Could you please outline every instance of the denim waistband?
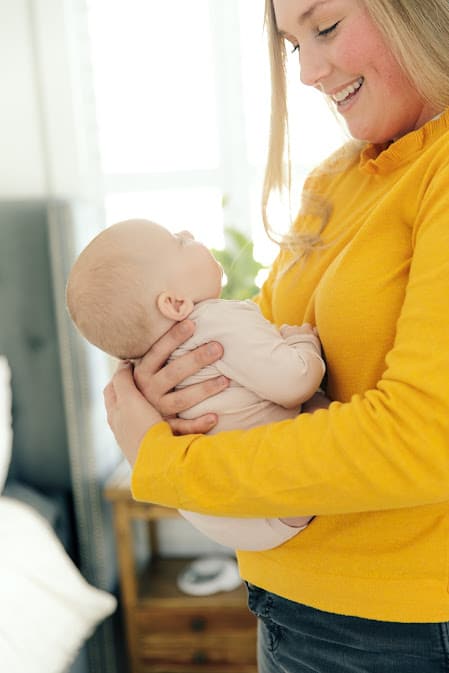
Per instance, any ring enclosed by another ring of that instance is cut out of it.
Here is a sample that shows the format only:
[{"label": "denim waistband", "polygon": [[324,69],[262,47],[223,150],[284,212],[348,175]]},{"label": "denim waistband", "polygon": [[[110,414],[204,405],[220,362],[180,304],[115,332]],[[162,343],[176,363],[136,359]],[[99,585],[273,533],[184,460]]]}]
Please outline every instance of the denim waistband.
[{"label": "denim waistband", "polygon": [[258,618],[258,655],[259,673],[449,673],[449,623],[413,623],[385,622],[326,612],[288,600],[247,583],[249,608]]}]

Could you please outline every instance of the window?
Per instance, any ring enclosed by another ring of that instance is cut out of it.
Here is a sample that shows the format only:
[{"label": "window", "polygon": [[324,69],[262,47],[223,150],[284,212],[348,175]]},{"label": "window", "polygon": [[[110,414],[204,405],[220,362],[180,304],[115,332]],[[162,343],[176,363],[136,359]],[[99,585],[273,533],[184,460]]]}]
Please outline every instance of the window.
[{"label": "window", "polygon": [[[255,243],[255,256],[265,263],[272,262],[277,247],[267,241],[260,214],[260,193],[265,160],[269,113],[269,72],[263,28],[263,0],[113,0],[88,0],[88,12],[107,223],[134,216],[152,218],[174,231],[186,228],[211,247],[223,247],[223,226],[234,226],[251,235]],[[299,181],[309,169],[342,142],[342,133],[321,95],[300,85],[296,54],[291,59],[294,79],[292,141],[302,148],[300,165],[295,166]]]}]

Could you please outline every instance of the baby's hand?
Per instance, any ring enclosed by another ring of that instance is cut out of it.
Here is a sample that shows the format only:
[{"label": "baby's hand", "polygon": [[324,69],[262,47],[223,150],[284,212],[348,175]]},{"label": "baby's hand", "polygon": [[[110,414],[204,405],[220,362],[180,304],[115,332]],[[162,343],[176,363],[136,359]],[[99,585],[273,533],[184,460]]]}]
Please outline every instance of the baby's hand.
[{"label": "baby's hand", "polygon": [[281,336],[284,338],[298,334],[309,334],[317,337],[317,332],[316,328],[313,328],[309,323],[305,323],[302,326],[292,325],[285,324],[281,326],[280,331]]},{"label": "baby's hand", "polygon": [[316,327],[312,327],[309,323],[304,323],[303,325],[297,326],[285,324],[281,326],[280,331],[281,336],[285,339],[288,339],[290,337],[297,337],[303,335],[310,337],[304,341],[306,341],[313,344],[318,353],[321,354],[321,345]]}]

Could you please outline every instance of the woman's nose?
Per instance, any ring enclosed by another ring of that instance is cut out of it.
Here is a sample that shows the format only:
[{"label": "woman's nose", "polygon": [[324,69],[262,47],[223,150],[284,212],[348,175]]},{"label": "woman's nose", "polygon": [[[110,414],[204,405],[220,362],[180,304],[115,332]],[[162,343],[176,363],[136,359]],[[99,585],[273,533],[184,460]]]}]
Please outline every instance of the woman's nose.
[{"label": "woman's nose", "polygon": [[302,45],[299,53],[300,75],[301,81],[304,85],[318,87],[325,78],[330,74],[331,66],[323,51],[319,46],[315,48],[310,45],[303,47]]}]

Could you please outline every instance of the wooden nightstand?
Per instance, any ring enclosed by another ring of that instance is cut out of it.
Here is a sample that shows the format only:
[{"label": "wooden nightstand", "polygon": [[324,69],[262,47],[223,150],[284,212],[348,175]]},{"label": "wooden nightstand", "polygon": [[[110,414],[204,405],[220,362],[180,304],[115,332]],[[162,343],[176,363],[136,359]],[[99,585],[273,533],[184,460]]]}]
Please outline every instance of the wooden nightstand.
[{"label": "wooden nightstand", "polygon": [[[105,486],[105,497],[113,503],[116,538],[120,571],[121,592],[132,673],[196,673],[201,671],[209,673],[256,673],[256,620],[248,610],[246,603],[246,591],[243,585],[232,592],[225,592],[205,597],[192,597],[181,593],[176,587],[176,576],[189,560],[160,557],[158,551],[155,524],[157,520],[180,516],[175,510],[149,504],[135,502],[131,497],[129,485],[129,467],[122,463]],[[143,572],[137,573],[132,525],[134,519],[147,520],[152,552],[151,560]]]}]

